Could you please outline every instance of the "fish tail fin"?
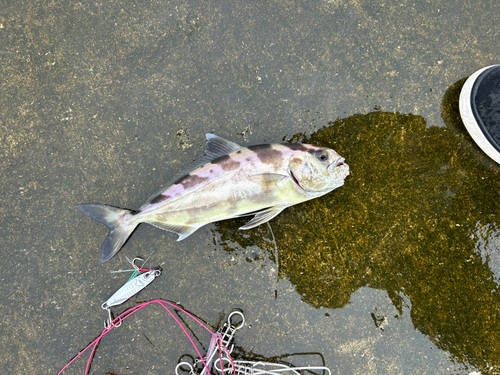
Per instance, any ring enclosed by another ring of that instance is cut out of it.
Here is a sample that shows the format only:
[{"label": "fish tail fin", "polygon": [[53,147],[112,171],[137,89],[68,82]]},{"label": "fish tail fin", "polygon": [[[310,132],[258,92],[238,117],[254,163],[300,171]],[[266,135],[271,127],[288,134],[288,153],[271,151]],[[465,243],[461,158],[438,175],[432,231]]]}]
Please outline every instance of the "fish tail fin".
[{"label": "fish tail fin", "polygon": [[109,229],[109,233],[101,248],[99,264],[101,264],[111,259],[121,248],[138,225],[139,223],[129,224],[123,219],[125,215],[133,213],[131,210],[123,209],[105,205],[97,204],[83,204],[75,206],[75,207],[94,220],[105,225]]}]

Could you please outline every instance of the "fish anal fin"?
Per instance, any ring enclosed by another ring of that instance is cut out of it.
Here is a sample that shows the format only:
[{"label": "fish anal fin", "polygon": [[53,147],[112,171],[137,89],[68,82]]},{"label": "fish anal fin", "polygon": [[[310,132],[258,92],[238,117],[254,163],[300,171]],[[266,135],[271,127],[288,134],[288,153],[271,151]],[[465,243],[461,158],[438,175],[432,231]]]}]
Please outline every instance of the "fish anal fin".
[{"label": "fish anal fin", "polygon": [[267,222],[276,216],[284,210],[288,206],[273,206],[258,213],[248,222],[243,226],[238,229],[242,230],[250,229]]},{"label": "fish anal fin", "polygon": [[193,233],[201,227],[197,226],[191,226],[179,224],[174,224],[166,223],[155,221],[147,221],[147,223],[161,229],[178,234],[180,236],[176,241],[181,241]]}]

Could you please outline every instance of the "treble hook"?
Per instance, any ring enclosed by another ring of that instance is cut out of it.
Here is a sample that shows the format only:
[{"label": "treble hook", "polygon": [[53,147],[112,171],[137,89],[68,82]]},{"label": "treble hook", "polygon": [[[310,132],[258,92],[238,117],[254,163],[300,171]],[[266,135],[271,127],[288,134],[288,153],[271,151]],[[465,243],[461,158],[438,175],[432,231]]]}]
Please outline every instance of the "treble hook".
[{"label": "treble hook", "polygon": [[121,317],[119,320],[119,324],[115,325],[113,325],[113,321],[110,309],[109,307],[103,307],[107,304],[105,303],[103,303],[101,307],[106,310],[107,310],[108,314],[108,320],[106,321],[105,319],[104,324],[105,329],[117,328],[117,327],[121,326],[122,322]]},{"label": "treble hook", "polygon": [[132,265],[135,270],[139,271],[140,269],[140,267],[136,265],[135,266],[135,261],[138,260],[144,261],[143,260],[143,259],[139,257],[134,257],[132,261],[127,257],[125,255],[126,260]]},{"label": "treble hook", "polygon": [[133,276],[138,273],[141,272],[147,272],[152,270],[150,269],[146,269],[135,265],[135,261],[137,260],[144,261],[143,259],[139,257],[133,258],[133,260],[132,261],[125,256],[126,260],[132,265],[135,271],[134,270]]}]

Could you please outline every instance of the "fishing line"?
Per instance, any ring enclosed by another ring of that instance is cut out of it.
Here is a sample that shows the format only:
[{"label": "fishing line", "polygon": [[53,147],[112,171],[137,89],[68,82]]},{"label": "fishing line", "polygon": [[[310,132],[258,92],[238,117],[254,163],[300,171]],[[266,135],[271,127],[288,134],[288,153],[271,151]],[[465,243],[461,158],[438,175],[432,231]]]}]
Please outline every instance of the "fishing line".
[{"label": "fishing line", "polygon": [[[271,226],[268,220],[267,224],[270,230],[272,237],[274,245],[274,253],[276,264],[276,286],[279,280],[279,266],[278,251],[274,234]],[[277,299],[277,287],[275,287],[275,299]]]},{"label": "fishing line", "polygon": [[[114,328],[116,328],[116,323],[125,319],[147,306],[151,304],[157,303],[165,309],[181,328],[195,349],[201,360],[205,368],[209,371],[208,367],[200,351],[189,334],[186,329],[172,311],[167,306],[167,305],[184,313],[200,325],[212,335],[215,333],[207,326],[192,314],[173,303],[165,300],[156,299],[154,300],[142,303],[127,310],[119,315],[112,321],[110,326],[106,327],[99,336],[95,339],[84,349],[66,364],[60,371],[58,375],[62,374],[64,370],[70,366],[74,361],[90,348],[92,348],[90,353],[85,372],[85,375],[89,373],[91,362],[98,345],[102,338]],[[222,344],[222,345],[227,352],[227,348]]]},{"label": "fishing line", "polygon": [[274,245],[274,252],[277,269],[277,273],[278,275],[279,268],[278,255],[278,251],[276,243],[275,238],[273,231],[269,222],[267,222],[267,224],[270,230],[272,237]]},{"label": "fishing line", "polygon": [[[199,357],[192,365],[186,362],[180,362],[176,367],[175,374],[179,375],[178,369],[184,372],[183,366],[187,366],[190,370],[189,375],[199,374],[194,370],[201,362],[203,365],[200,375],[211,375],[210,368],[216,351],[218,352],[218,358],[213,364],[213,370],[218,372],[221,375],[247,375],[251,374],[258,375],[278,375],[291,374],[298,375],[306,373],[313,373],[318,370],[331,375],[330,369],[323,366],[292,367],[287,364],[274,363],[259,361],[258,362],[241,360],[233,360],[231,354],[234,348],[234,344],[231,344],[235,332],[244,326],[245,319],[242,313],[235,311],[228,316],[227,323],[220,327],[216,333],[209,328],[199,319],[176,304],[160,299],[156,299],[133,307],[122,313],[113,320],[111,325],[105,328],[99,336],[89,344],[80,353],[70,360],[58,374],[59,375],[87,350],[91,348],[91,350],[85,371],[85,375],[89,373],[92,360],[95,354],[98,345],[102,338],[114,328],[116,328],[116,322],[124,320],[148,305],[156,303],[163,307],[181,328],[195,349]],[[205,357],[203,356],[184,326],[169,307],[182,312],[199,324],[212,335],[210,347]],[[238,326],[231,321],[231,317],[236,314],[240,315],[243,320]],[[225,362],[231,367],[224,367]]]}]

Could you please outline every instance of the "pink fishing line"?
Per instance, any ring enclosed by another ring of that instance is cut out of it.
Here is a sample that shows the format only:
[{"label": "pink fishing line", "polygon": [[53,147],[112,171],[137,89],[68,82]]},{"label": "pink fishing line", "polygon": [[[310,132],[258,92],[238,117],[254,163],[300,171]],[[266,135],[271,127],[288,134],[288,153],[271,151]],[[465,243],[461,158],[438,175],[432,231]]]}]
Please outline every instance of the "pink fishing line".
[{"label": "pink fishing line", "polygon": [[[115,328],[117,323],[127,318],[138,311],[147,306],[154,303],[157,303],[165,309],[174,319],[184,332],[197,352],[208,372],[210,372],[200,351],[187,331],[180,321],[166,305],[170,306],[184,313],[208,331],[212,336],[214,333],[206,325],[193,315],[177,305],[168,301],[157,299],[140,304],[129,309],[119,315],[111,322],[110,326],[106,327],[98,337],[94,340],[84,349],[63,367],[58,374],[59,375],[67,368],[78,358],[91,347],[92,348],[86,368],[85,375],[88,374],[94,353],[101,339],[114,328]],[[229,352],[223,344],[225,351],[229,356]],[[230,356],[231,361],[232,363],[232,358]]]},{"label": "pink fishing line", "polygon": [[228,356],[230,360],[233,370],[233,374],[236,375],[236,371],[234,362],[227,347],[224,344],[220,338],[218,341],[219,353],[219,357],[222,373],[224,373],[223,368],[222,353],[221,344],[222,346],[222,347]]}]

